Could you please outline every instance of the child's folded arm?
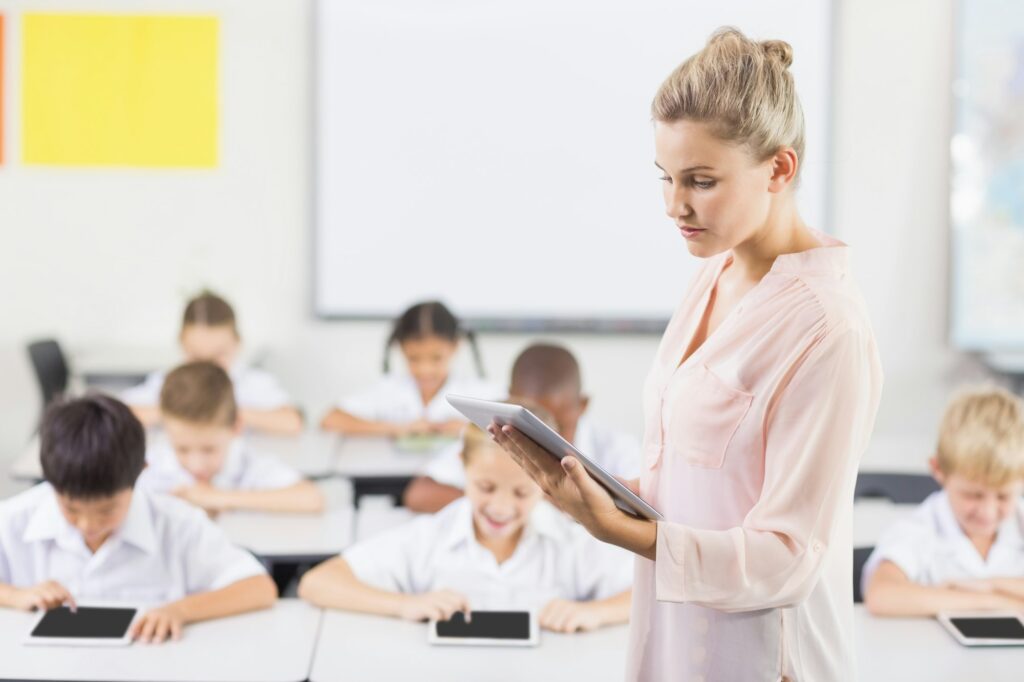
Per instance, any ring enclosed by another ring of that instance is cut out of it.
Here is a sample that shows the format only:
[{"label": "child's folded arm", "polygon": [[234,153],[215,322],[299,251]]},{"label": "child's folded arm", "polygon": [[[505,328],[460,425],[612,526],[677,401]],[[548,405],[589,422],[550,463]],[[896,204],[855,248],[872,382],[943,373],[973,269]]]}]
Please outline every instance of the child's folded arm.
[{"label": "child's folded arm", "polygon": [[324,510],[324,498],[318,487],[311,481],[303,480],[288,486],[274,489],[250,490],[242,490],[220,489],[216,490],[220,508],[224,510],[246,510],[288,513],[318,513]]},{"label": "child's folded arm", "polygon": [[320,427],[325,430],[339,432],[343,434],[377,436],[398,436],[402,429],[400,425],[388,422],[371,420],[360,417],[336,407],[330,410],[321,421]]},{"label": "child's folded arm", "polygon": [[894,616],[932,616],[942,611],[971,610],[1024,610],[1024,600],[994,591],[990,592],[962,589],[951,586],[929,586],[916,583],[909,579],[900,567],[891,561],[886,560],[881,562],[871,577],[865,592],[865,605],[873,615]]},{"label": "child's folded arm", "polygon": [[285,435],[295,435],[301,432],[303,427],[303,417],[298,409],[291,405],[268,409],[244,409],[240,410],[242,421],[245,426],[264,432]]}]

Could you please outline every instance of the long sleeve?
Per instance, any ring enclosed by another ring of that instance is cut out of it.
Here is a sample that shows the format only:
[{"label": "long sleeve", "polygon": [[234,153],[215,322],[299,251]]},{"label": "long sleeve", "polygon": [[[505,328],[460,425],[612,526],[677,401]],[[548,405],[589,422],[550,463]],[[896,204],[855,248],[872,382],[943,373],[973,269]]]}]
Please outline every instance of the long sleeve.
[{"label": "long sleeve", "polygon": [[658,523],[655,569],[657,600],[692,603],[725,611],[744,611],[786,606],[802,601],[814,586],[831,533],[842,505],[849,504],[858,463],[870,437],[880,396],[882,374],[870,332],[840,326],[824,336],[790,371],[790,377],[764,420],[764,479],[761,495],[739,526],[721,530],[699,529],[669,522]]}]

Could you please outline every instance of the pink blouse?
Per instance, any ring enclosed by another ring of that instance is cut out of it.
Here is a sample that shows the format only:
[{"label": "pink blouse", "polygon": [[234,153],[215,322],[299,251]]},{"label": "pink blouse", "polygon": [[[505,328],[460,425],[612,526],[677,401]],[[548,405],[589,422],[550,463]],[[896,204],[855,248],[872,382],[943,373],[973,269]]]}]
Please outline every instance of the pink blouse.
[{"label": "pink blouse", "polygon": [[628,679],[705,681],[854,680],[851,501],[857,468],[873,427],[882,384],[880,362],[864,304],[847,270],[847,246],[829,236],[817,234],[821,247],[777,257],[772,268],[685,362],[679,363],[700,322],[717,279],[731,259],[729,252],[708,260],[667,327],[644,389],[646,425],[641,493],[667,520],[658,523],[656,561],[637,558]]}]

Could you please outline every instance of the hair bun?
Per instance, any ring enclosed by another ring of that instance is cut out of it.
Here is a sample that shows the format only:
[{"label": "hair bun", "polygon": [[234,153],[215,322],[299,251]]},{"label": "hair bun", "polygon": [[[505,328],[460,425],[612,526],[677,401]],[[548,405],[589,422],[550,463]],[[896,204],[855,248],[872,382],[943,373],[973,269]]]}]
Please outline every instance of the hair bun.
[{"label": "hair bun", "polygon": [[792,64],[793,58],[793,50],[790,44],[781,40],[767,40],[760,43],[763,50],[768,57],[776,59],[782,64],[784,68],[788,68]]}]

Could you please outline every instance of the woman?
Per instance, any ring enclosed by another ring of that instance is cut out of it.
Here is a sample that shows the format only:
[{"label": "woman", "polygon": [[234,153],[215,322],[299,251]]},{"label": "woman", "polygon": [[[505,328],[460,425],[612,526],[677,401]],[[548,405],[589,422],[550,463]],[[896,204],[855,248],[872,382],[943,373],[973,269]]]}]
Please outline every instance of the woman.
[{"label": "woman", "polygon": [[562,508],[598,538],[636,552],[629,680],[853,680],[851,500],[858,462],[870,436],[883,382],[877,352],[863,303],[847,269],[846,245],[803,224],[794,197],[804,144],[803,117],[789,68],[793,50],[783,41],[754,42],[732,28],[715,32],[704,49],[679,66],[659,89],[652,106],[657,166],[662,172],[666,209],[693,254],[706,260],[666,330],[645,386],[644,471],[630,486],[664,515],[665,522],[641,521],[622,512],[572,457],[558,463],[515,429],[491,427],[492,434]]}]

